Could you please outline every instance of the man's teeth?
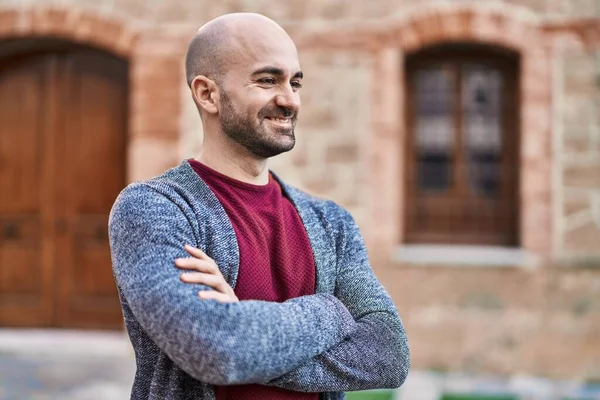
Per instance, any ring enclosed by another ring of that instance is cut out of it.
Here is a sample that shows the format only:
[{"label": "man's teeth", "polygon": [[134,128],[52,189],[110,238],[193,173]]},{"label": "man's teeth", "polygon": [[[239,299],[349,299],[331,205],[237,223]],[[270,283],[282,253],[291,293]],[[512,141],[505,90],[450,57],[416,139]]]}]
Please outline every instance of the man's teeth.
[{"label": "man's teeth", "polygon": [[268,118],[271,120],[278,122],[288,122],[291,120],[288,118]]}]

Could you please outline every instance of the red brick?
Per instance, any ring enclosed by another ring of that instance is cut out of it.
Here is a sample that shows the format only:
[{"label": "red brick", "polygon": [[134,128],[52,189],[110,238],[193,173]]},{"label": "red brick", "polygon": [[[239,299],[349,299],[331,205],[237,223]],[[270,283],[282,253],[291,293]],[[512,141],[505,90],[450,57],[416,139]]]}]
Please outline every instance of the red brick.
[{"label": "red brick", "polygon": [[419,50],[422,44],[416,24],[411,24],[404,27],[399,33],[401,46],[404,51],[408,53],[414,51]]},{"label": "red brick", "polygon": [[178,114],[172,115],[167,114],[157,115],[152,115],[151,111],[157,111],[152,109],[150,112],[139,113],[137,118],[135,117],[130,121],[131,127],[131,137],[136,138],[168,139],[175,140],[179,137],[179,125],[173,120],[177,120]]},{"label": "red brick", "polygon": [[413,26],[419,40],[419,46],[426,47],[437,42],[443,39],[443,34],[442,27],[439,22],[440,21],[432,14],[424,18],[419,19]]},{"label": "red brick", "polygon": [[124,33],[124,26],[116,21],[114,22],[106,22],[96,25],[93,31],[97,29],[102,29],[102,34],[98,34],[96,33],[90,36],[92,40],[102,46],[102,47],[111,51],[115,51],[115,49],[118,49],[117,44]]},{"label": "red brick", "polygon": [[484,43],[490,41],[490,38],[493,38],[493,33],[495,33],[494,24],[492,19],[488,15],[484,13],[478,12],[473,15],[472,22],[472,36],[471,40],[473,40]]},{"label": "red brick", "polygon": [[154,57],[136,57],[134,81],[134,84],[140,83],[142,86],[147,84],[151,80],[156,79],[169,81],[168,80],[181,83],[178,78],[180,75],[182,80],[184,73],[181,59]]},{"label": "red brick", "polygon": [[102,28],[96,24],[96,18],[89,14],[82,14],[84,13],[78,15],[78,17],[73,26],[74,30],[74,35],[76,39],[86,41],[86,42],[97,35],[100,36],[102,35],[101,30],[94,33],[94,27],[100,29]]},{"label": "red brick", "polygon": [[22,8],[18,24],[15,28],[14,33],[17,36],[28,36],[34,33],[35,28],[33,24],[32,17],[32,8]]},{"label": "red brick", "polygon": [[163,140],[147,138],[141,139],[133,139],[130,154],[131,159],[128,174],[128,181],[132,182],[137,180],[148,179],[161,173],[168,168],[175,166],[180,161],[178,153],[178,144],[176,140],[170,139]]},{"label": "red brick", "polygon": [[448,14],[440,15],[440,26],[441,24],[444,39],[454,41],[461,39],[461,19],[460,14],[456,13],[452,13]]},{"label": "red brick", "polygon": [[15,30],[18,25],[20,16],[21,16],[21,11],[13,10],[5,10],[0,13],[0,37],[6,37],[12,34]]},{"label": "red brick", "polygon": [[124,30],[119,38],[117,38],[114,44],[114,49],[115,53],[127,57],[129,57],[136,45],[137,41],[139,38],[139,32],[132,30]]},{"label": "red brick", "polygon": [[460,40],[466,41],[470,41],[474,39],[472,25],[473,24],[474,12],[469,10],[461,10],[458,16],[459,21],[460,21],[459,25],[458,38]]},{"label": "red brick", "polygon": [[23,12],[23,10],[19,9],[2,9],[0,12],[0,20],[3,26],[5,24],[10,25],[16,25],[18,22]]},{"label": "red brick", "polygon": [[67,14],[63,10],[40,8],[34,8],[31,14],[33,28],[36,34],[42,34],[59,32],[67,24]]}]

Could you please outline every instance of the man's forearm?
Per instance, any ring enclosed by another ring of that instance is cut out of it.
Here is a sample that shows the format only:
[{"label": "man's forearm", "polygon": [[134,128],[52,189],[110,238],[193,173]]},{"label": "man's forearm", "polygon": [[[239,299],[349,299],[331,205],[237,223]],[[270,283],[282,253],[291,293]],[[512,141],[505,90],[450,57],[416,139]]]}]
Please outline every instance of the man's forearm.
[{"label": "man's forearm", "polygon": [[396,388],[402,385],[408,374],[410,363],[410,355],[403,327],[390,321],[390,317],[381,313],[368,316],[359,321],[357,330],[344,341],[310,360],[294,370],[265,384],[295,391],[310,392],[351,391],[381,388]]}]

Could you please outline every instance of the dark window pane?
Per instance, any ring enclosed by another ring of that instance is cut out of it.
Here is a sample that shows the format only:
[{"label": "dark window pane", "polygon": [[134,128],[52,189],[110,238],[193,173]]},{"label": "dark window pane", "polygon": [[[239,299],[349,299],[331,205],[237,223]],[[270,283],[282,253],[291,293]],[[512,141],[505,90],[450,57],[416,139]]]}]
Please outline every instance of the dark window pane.
[{"label": "dark window pane", "polygon": [[469,186],[474,193],[495,197],[499,194],[501,174],[502,133],[502,120],[501,97],[503,81],[501,72],[495,69],[475,64],[468,64],[463,67],[462,95],[463,121],[463,138],[466,156],[468,180]]},{"label": "dark window pane", "polygon": [[452,173],[455,136],[454,105],[454,90],[452,69],[442,67],[419,70],[416,75],[416,119],[415,124],[418,182],[420,190],[428,192],[435,191],[445,191],[450,188]]}]

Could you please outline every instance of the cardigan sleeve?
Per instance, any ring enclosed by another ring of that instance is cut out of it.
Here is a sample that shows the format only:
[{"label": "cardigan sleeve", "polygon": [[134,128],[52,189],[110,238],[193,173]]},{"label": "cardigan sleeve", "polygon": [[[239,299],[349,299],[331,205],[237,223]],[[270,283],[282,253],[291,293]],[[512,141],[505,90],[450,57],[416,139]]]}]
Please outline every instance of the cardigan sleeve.
[{"label": "cardigan sleeve", "polygon": [[117,285],[140,325],[161,350],[183,370],[194,378],[210,384],[223,385],[264,382],[297,367],[342,341],[355,330],[356,324],[347,309],[334,296],[321,294],[301,297],[281,303],[258,301],[244,301],[237,303],[222,303],[212,300],[198,300],[197,291],[210,289],[204,286],[185,284],[180,281],[180,271],[173,265],[176,258],[189,256],[183,248],[184,244],[194,244],[194,232],[188,218],[193,218],[181,206],[152,188],[142,184],[132,184],[121,193],[111,211],[109,223],[109,234],[114,275]]},{"label": "cardigan sleeve", "polygon": [[355,222],[348,212],[335,205],[335,210],[332,217],[337,245],[338,266],[335,295],[347,308],[357,322],[358,327],[354,333],[337,345],[313,358],[299,367],[265,384],[296,391],[313,392],[355,391],[382,388],[397,388],[403,384],[408,374],[410,363],[410,354],[406,333],[396,308],[387,292],[372,271],[363,239]]}]

